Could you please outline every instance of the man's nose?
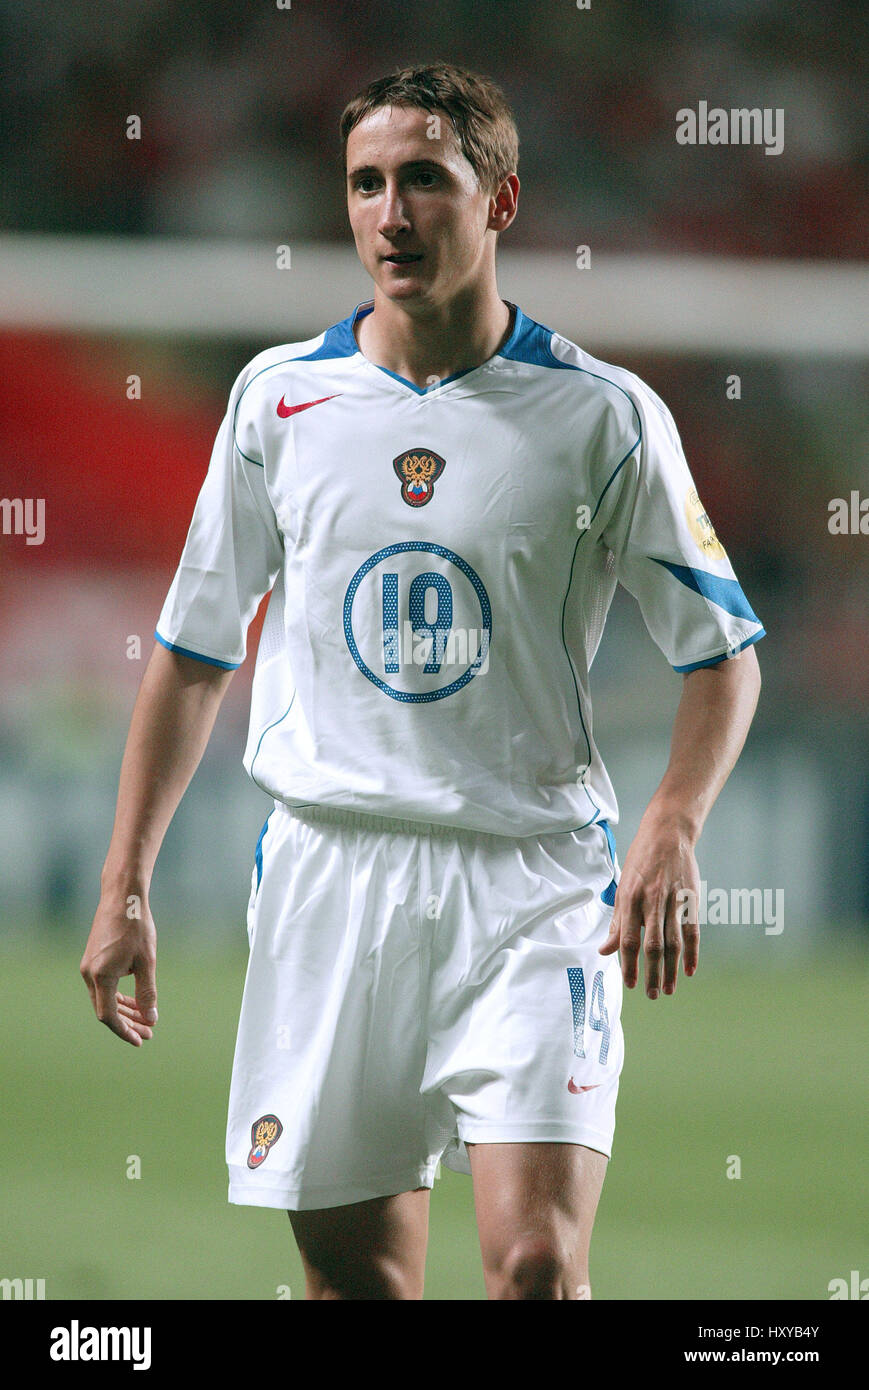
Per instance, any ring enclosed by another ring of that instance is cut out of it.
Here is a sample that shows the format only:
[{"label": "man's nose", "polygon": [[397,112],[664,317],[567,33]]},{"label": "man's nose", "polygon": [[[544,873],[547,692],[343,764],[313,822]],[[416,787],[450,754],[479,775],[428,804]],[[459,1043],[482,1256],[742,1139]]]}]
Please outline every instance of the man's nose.
[{"label": "man's nose", "polygon": [[409,218],[400,191],[397,186],[387,184],[381,209],[379,229],[382,234],[388,237],[401,230],[406,230],[410,225]]}]

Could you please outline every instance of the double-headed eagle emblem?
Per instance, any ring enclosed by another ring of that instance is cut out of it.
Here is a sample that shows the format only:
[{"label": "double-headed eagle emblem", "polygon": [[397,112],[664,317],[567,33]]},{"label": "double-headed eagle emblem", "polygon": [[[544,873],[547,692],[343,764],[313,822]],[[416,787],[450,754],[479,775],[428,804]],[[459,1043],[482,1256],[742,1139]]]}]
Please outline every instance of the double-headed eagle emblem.
[{"label": "double-headed eagle emblem", "polygon": [[401,497],[411,507],[420,507],[429,502],[433,496],[434,484],[444,470],[445,460],[434,452],[422,449],[413,449],[404,452],[393,460],[393,467],[402,484]]},{"label": "double-headed eagle emblem", "polygon": [[252,1146],[248,1156],[247,1163],[249,1168],[254,1169],[261,1165],[267,1157],[271,1147],[278,1141],[282,1133],[282,1125],[279,1119],[274,1115],[269,1114],[260,1118],[252,1124],[251,1132]]}]

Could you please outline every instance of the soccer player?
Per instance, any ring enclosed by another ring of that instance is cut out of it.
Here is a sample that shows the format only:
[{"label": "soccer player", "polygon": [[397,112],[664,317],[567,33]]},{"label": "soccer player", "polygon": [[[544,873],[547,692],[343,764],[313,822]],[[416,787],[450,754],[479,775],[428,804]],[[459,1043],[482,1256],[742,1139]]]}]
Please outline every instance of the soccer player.
[{"label": "soccer player", "polygon": [[[763,634],[699,500],[669,411],[637,376],[599,361],[498,295],[495,244],[517,215],[518,135],[503,93],[487,78],[439,63],[371,83],[341,117],[349,219],[374,297],[314,338],[262,352],[236,379],[134,711],[98,908],[81,967],[100,1021],[138,1047],[156,1023],[155,935],[147,891],[161,841],[202,754],[260,599],[271,593],[257,656],[245,769],[275,803],[255,850],[247,924],[251,948],[232,1077],[227,1134],[230,1202],[287,1209],[305,1266],[308,1298],[422,1298],[429,1197],[438,1162],[471,1174],[487,1292],[492,1299],[589,1298],[588,1246],[612,1142],[622,1056],[621,987],[637,984],[642,946],[646,995],[653,1000],[698,968],[698,924],[696,838],[745,741],[760,687],[753,645]],[[669,762],[619,873],[615,848],[616,800],[593,738],[588,674],[618,580],[636,596],[651,636],[683,679]],[[134,974],[135,999],[116,991],[120,977]],[[141,919],[127,920],[128,895],[142,899]]]}]

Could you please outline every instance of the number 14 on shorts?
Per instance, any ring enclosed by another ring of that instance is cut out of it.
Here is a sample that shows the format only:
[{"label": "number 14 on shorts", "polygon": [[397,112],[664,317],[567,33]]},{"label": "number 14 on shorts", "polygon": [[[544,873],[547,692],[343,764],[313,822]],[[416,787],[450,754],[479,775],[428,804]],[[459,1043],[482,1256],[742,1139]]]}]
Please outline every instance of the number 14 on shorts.
[{"label": "number 14 on shorts", "polygon": [[[610,1024],[604,996],[603,970],[597,970],[593,976],[588,1009],[588,1021],[592,1030],[601,1034],[598,1061],[600,1065],[606,1065],[610,1042]],[[573,1013],[574,1054],[581,1059],[586,1057],[584,1036],[586,1020],[586,987],[585,974],[581,966],[567,967],[567,973]]]}]

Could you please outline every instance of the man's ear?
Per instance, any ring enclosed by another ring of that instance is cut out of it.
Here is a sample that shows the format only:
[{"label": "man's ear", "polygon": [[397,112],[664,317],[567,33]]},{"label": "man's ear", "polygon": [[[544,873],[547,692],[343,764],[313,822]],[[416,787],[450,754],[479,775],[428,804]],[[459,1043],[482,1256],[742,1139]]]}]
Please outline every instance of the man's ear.
[{"label": "man's ear", "polygon": [[509,173],[501,182],[490,199],[490,211],[488,227],[498,233],[506,230],[515,218],[517,211],[518,197],[520,186],[518,176],[514,173]]}]

